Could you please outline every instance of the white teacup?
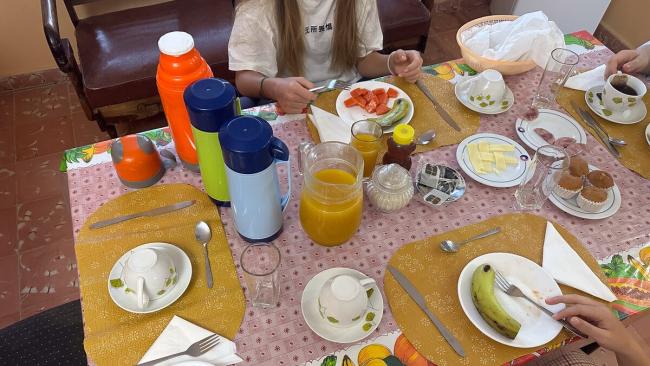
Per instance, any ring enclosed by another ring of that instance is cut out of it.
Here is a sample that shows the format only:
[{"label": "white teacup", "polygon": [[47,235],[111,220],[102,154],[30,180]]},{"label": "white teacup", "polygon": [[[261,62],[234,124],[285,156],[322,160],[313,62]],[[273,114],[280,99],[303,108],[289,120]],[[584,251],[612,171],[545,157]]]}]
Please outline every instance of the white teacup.
[{"label": "white teacup", "polygon": [[[607,109],[603,111],[607,116],[608,112],[624,112],[635,106],[645,94],[647,90],[646,86],[642,80],[630,75],[619,73],[609,76],[605,84],[602,95],[604,104]],[[633,89],[636,95],[626,94],[616,89],[612,84],[612,80],[618,76],[627,77],[627,86],[632,89]]]},{"label": "white teacup", "polygon": [[177,281],[177,275],[175,267],[171,258],[160,249],[146,248],[142,248],[134,251],[129,257],[123,270],[122,276],[125,283],[128,288],[135,292],[137,299],[138,307],[143,310],[151,300],[155,300],[164,296],[174,287]]},{"label": "white teacup", "polygon": [[347,275],[339,275],[328,280],[321,289],[319,296],[319,312],[322,318],[335,327],[348,327],[361,320],[366,312],[368,305],[368,298],[365,291],[375,285],[375,279],[369,278],[360,280],[354,277]]},{"label": "white teacup", "polygon": [[487,69],[471,80],[468,97],[470,102],[480,108],[486,108],[500,103],[506,92],[506,86],[502,74],[495,70]]}]

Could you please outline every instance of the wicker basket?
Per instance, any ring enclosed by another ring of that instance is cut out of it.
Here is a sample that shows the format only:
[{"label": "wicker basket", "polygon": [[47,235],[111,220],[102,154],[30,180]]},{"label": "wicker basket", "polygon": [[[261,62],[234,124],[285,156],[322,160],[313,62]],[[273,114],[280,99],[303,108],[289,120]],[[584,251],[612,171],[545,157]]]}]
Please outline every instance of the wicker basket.
[{"label": "wicker basket", "polygon": [[517,61],[501,61],[489,59],[478,55],[468,48],[464,46],[461,40],[461,34],[471,28],[494,24],[505,21],[513,21],[519,17],[512,15],[494,15],[480,18],[469,22],[463,25],[457,32],[456,39],[461,51],[464,62],[475,70],[479,72],[489,69],[493,69],[498,71],[505,75],[516,75],[533,69],[536,65],[533,60]]}]

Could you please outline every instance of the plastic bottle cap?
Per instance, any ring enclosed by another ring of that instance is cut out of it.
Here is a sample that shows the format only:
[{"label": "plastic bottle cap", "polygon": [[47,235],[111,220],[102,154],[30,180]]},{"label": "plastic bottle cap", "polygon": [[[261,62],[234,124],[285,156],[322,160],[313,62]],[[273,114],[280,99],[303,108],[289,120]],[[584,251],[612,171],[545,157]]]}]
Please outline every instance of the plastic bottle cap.
[{"label": "plastic bottle cap", "polygon": [[415,132],[414,128],[409,125],[404,124],[400,124],[395,127],[392,138],[393,138],[394,142],[400,145],[408,145],[412,143],[414,139]]},{"label": "plastic bottle cap", "polygon": [[159,38],[158,42],[158,46],[161,53],[171,56],[180,56],[189,52],[194,48],[194,42],[193,37],[189,34],[185,32],[178,31],[174,31],[165,34]]}]

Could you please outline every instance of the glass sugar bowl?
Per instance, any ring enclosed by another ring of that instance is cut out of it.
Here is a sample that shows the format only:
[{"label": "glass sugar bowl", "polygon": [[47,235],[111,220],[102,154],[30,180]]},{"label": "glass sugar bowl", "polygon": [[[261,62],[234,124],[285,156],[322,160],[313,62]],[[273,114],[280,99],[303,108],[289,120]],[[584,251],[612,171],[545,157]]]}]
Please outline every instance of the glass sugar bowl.
[{"label": "glass sugar bowl", "polygon": [[397,164],[380,165],[375,169],[371,178],[366,185],[366,192],[369,200],[378,210],[388,213],[399,210],[406,206],[412,198],[414,193],[414,186],[409,171]]}]

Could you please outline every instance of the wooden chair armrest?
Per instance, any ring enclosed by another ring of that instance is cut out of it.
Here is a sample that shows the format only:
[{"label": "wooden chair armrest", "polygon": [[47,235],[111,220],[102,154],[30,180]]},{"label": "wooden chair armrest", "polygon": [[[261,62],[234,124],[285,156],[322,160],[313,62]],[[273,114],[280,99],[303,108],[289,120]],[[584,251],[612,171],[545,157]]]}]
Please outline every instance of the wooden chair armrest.
[{"label": "wooden chair armrest", "polygon": [[59,68],[64,72],[69,72],[70,64],[68,54],[65,49],[65,46],[70,47],[67,39],[61,39],[59,29],[56,5],[56,0],[41,0],[41,4],[43,27],[46,39],[49,47]]}]

